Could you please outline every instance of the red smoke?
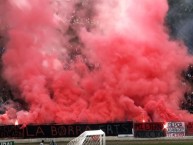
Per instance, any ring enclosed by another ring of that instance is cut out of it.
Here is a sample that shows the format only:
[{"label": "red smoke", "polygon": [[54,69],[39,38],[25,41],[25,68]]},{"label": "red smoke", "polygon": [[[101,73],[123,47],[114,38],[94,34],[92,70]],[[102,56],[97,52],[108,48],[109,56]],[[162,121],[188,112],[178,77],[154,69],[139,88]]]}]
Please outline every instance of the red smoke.
[{"label": "red smoke", "polygon": [[[17,111],[10,106],[5,114],[0,117],[2,123],[12,123],[16,118],[21,123],[67,123],[88,122],[92,123],[133,120],[136,121],[148,120],[157,121],[173,121],[178,120],[187,121],[193,118],[193,117],[186,112],[181,110],[179,106],[182,99],[185,87],[182,83],[180,76],[181,72],[192,59],[186,52],[186,49],[179,43],[170,41],[163,23],[168,8],[166,0],[159,0],[155,1],[149,0],[118,0],[102,2],[98,1],[94,6],[95,15],[92,18],[95,25],[89,31],[81,26],[73,26],[81,40],[83,44],[81,54],[69,62],[69,49],[66,48],[66,44],[74,45],[67,41],[68,36],[65,32],[70,25],[62,21],[62,17],[54,14],[55,8],[59,14],[71,14],[75,1],[66,3],[63,1],[60,6],[66,8],[69,4],[71,9],[57,9],[56,5],[52,5],[48,0],[17,0],[17,2],[10,0],[5,3],[7,12],[5,20],[9,26],[8,34],[9,40],[6,46],[6,51],[3,56],[4,70],[4,76],[12,87],[18,89],[20,93],[19,98],[24,100],[28,105],[29,110],[23,110]],[[96,66],[94,70],[90,70],[86,64],[85,59]],[[68,64],[68,69],[64,69],[66,64]],[[81,12],[80,16],[84,16]]]}]

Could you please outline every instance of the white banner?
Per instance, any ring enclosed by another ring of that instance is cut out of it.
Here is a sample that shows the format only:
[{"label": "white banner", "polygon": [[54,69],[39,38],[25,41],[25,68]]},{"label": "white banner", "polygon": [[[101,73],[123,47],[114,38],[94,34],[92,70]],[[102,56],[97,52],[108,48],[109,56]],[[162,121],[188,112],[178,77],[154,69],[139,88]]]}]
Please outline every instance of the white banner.
[{"label": "white banner", "polygon": [[14,145],[14,141],[9,141],[7,142],[0,142],[0,145]]},{"label": "white banner", "polygon": [[169,137],[181,137],[185,136],[185,123],[183,122],[167,122],[166,125],[166,136]]}]

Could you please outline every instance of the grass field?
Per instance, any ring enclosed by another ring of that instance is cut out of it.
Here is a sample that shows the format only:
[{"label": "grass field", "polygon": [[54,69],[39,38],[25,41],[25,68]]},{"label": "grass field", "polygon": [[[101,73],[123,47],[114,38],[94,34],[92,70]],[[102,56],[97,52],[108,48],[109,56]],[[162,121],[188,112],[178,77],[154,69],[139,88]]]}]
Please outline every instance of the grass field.
[{"label": "grass field", "polygon": [[[113,141],[106,141],[106,145],[168,145],[166,144],[171,145],[193,145],[193,140],[147,140],[143,141],[145,140],[140,141],[136,140],[137,141],[123,140],[115,140]],[[39,145],[39,143],[17,143],[14,145]],[[67,145],[68,142],[57,142],[57,145]],[[45,145],[49,145],[49,142],[46,143],[45,141]]]},{"label": "grass field", "polygon": [[166,144],[173,145],[193,145],[193,140],[191,141],[185,141],[187,140],[181,141],[175,141],[169,140],[171,141],[120,141],[116,142],[118,141],[112,141],[114,142],[109,141],[108,140],[107,145],[168,145]]}]

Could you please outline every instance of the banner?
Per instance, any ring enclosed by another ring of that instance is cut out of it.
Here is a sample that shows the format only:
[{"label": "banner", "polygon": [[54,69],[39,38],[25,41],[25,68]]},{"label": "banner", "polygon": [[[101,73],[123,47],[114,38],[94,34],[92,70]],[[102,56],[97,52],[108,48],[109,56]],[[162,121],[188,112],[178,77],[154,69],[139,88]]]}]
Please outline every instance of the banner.
[{"label": "banner", "polygon": [[134,137],[147,138],[163,137],[165,136],[165,132],[163,127],[163,123],[161,122],[149,122],[145,123],[134,123]]},{"label": "banner", "polygon": [[21,129],[21,125],[6,125],[4,126],[0,126],[0,138],[23,138],[25,136],[24,131],[24,129]]},{"label": "banner", "polygon": [[183,122],[167,122],[166,125],[166,136],[169,137],[181,137],[185,136],[185,123]]},{"label": "banner", "polygon": [[8,142],[0,142],[0,145],[14,145],[14,141],[10,141]]},{"label": "banner", "polygon": [[122,123],[116,123],[96,124],[82,124],[62,125],[57,125],[53,124],[49,125],[28,125],[24,128],[21,128],[21,125],[14,125],[0,126],[0,138],[48,138],[67,137],[76,137],[80,135],[82,133],[87,130],[96,130],[100,129],[104,131],[107,137],[108,136],[117,136],[120,134],[132,134],[133,122],[126,122]]},{"label": "banner", "polygon": [[193,122],[190,122],[186,123],[186,134],[185,132],[186,136],[193,136]]}]

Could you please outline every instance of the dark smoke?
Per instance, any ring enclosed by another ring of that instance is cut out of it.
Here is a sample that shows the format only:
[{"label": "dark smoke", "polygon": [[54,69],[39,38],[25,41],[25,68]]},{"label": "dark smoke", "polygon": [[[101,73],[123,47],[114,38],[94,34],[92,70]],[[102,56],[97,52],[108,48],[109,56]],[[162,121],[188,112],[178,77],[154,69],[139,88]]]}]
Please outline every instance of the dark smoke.
[{"label": "dark smoke", "polygon": [[170,33],[172,39],[183,41],[187,47],[190,53],[193,53],[193,41],[192,43],[193,35],[192,36],[193,28],[193,1],[191,0],[168,0],[169,8],[166,18],[166,24],[169,29],[169,33]]}]

